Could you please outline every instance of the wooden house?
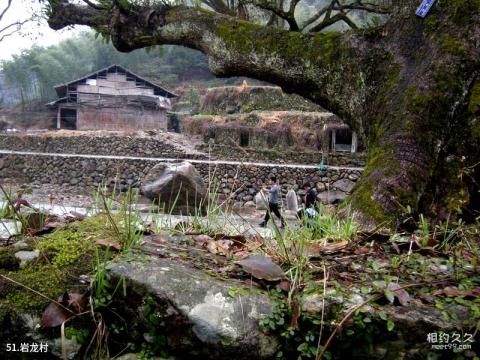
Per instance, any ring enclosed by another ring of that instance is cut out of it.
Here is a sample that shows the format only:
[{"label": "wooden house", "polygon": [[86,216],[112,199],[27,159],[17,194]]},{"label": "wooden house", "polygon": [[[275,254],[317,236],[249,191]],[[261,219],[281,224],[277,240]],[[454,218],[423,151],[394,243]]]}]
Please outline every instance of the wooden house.
[{"label": "wooden house", "polygon": [[139,76],[119,65],[113,65],[64,84],[54,86],[59,99],[45,105],[56,112],[56,128],[60,129],[97,130],[155,130],[160,129],[167,130],[167,111],[171,109],[171,100],[177,95]]}]

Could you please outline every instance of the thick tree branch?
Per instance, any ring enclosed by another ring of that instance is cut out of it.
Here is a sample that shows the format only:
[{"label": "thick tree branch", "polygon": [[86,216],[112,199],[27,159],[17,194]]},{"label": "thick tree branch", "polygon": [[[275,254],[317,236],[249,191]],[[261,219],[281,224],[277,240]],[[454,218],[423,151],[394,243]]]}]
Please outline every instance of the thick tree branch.
[{"label": "thick tree branch", "polygon": [[234,16],[236,15],[234,9],[230,8],[223,0],[206,0],[203,2],[213,10],[219,13],[225,14],[227,15]]},{"label": "thick tree branch", "polygon": [[305,29],[309,26],[317,21],[323,16],[325,15],[325,18],[329,18],[331,13],[332,12],[335,5],[335,1],[332,1],[329,5],[325,6],[317,11],[317,13],[312,16],[302,24],[302,28]]},{"label": "thick tree branch", "polygon": [[358,28],[351,18],[347,15],[349,11],[355,10],[356,11],[363,11],[369,13],[383,14],[383,15],[391,13],[391,9],[385,6],[380,6],[379,4],[369,3],[365,3],[361,0],[356,0],[346,3],[336,0],[332,0],[329,4],[321,8],[312,16],[302,24],[302,29],[306,29],[306,28],[320,20],[320,22],[308,30],[312,32],[320,31],[333,24],[340,21],[344,21],[350,28],[354,29]]},{"label": "thick tree branch", "polygon": [[84,25],[96,28],[100,28],[109,25],[109,11],[106,9],[99,9],[88,6],[82,6],[71,4],[65,0],[60,0],[58,1],[50,1],[50,15],[48,19],[48,23],[51,28],[55,30],[58,30],[71,25]]},{"label": "thick tree branch", "polygon": [[92,1],[88,0],[81,0],[90,7],[97,10],[107,10],[111,8],[113,6],[111,5],[107,5],[109,6],[93,3]]},{"label": "thick tree branch", "polygon": [[284,11],[283,2],[282,0],[279,4],[277,1],[267,0],[242,0],[244,3],[253,5],[264,10],[270,11],[274,14],[287,22],[291,31],[298,31],[299,27],[294,15],[295,9],[300,0],[291,0],[288,11]]},{"label": "thick tree branch", "polygon": [[369,78],[364,75],[369,69],[362,64],[364,41],[360,34],[304,34],[251,23],[232,17],[198,8],[184,6],[168,7],[164,6],[150,7],[137,7],[127,14],[116,6],[111,11],[94,9],[65,2],[61,2],[52,8],[49,24],[54,29],[77,24],[108,30],[114,44],[120,51],[128,51],[149,46],[168,44],[175,44],[197,49],[207,54],[212,72],[218,76],[247,76],[275,83],[281,86],[287,91],[296,92],[317,102],[346,119],[357,119],[363,106],[365,92],[360,90],[359,86],[364,87]]},{"label": "thick tree branch", "polygon": [[356,0],[354,3],[348,4],[344,4],[339,6],[335,6],[334,9],[339,11],[346,10],[358,10],[372,13],[383,14],[389,14],[391,13],[391,9],[387,7],[376,5],[378,4],[365,4],[361,1]]},{"label": "thick tree branch", "polygon": [[354,29],[358,29],[358,26],[350,19],[346,13],[340,12],[331,17],[329,17],[320,22],[319,24],[315,26],[310,29],[311,32],[319,32],[332,25],[340,21],[344,21],[350,28]]}]

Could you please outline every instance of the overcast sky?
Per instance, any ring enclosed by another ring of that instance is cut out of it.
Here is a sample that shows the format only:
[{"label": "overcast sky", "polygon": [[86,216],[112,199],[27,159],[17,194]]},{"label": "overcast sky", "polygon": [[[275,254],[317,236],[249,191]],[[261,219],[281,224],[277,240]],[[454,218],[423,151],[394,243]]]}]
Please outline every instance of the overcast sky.
[{"label": "overcast sky", "polygon": [[[10,59],[12,55],[20,53],[22,49],[27,49],[36,44],[42,46],[52,45],[77,33],[83,28],[79,27],[72,30],[66,29],[59,31],[54,31],[49,28],[44,19],[39,26],[35,24],[30,24],[23,29],[24,35],[17,34],[6,38],[0,43],[0,60],[6,60]],[[0,23],[0,28],[19,20],[23,20],[33,13],[39,14],[41,8],[38,0],[13,0],[12,5]],[[5,8],[8,2],[7,0],[0,0],[0,13]]]}]

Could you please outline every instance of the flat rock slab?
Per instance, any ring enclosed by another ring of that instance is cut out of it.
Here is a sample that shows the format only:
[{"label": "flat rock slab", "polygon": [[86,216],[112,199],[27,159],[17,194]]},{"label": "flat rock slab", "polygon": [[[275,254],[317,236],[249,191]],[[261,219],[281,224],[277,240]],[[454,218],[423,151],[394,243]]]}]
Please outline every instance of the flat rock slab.
[{"label": "flat rock slab", "polygon": [[126,278],[128,289],[144,297],[152,296],[158,304],[162,304],[163,313],[157,315],[161,318],[165,317],[165,329],[164,334],[168,334],[169,347],[184,356],[201,356],[205,359],[263,359],[272,358],[277,350],[277,340],[259,331],[259,319],[264,315],[271,314],[272,308],[270,300],[266,294],[257,290],[241,289],[241,284],[235,280],[222,281],[211,276],[200,270],[192,268],[176,260],[143,255],[138,257],[117,259],[110,267],[110,274],[115,278]]}]

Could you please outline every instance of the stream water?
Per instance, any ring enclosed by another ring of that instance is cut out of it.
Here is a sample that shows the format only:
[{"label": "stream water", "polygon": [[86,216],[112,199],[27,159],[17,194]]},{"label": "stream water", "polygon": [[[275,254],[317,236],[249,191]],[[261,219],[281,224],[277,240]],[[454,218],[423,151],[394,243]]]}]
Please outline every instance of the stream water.
[{"label": "stream water", "polygon": [[[262,228],[257,225],[261,222],[258,212],[252,210],[250,213],[240,214],[219,214],[218,216],[198,217],[168,214],[156,212],[154,207],[143,204],[137,206],[133,206],[133,211],[137,211],[142,221],[148,224],[154,224],[156,228],[173,228],[177,225],[182,222],[190,223],[194,221],[199,221],[205,226],[217,229],[222,229],[222,232],[232,234],[259,235],[266,238],[272,238],[273,234],[272,230],[268,228]],[[93,215],[99,211],[80,206],[75,206],[61,205],[42,203],[30,203],[34,208],[42,212],[63,217],[74,214],[79,214],[87,216]],[[20,233],[21,229],[21,223],[10,219],[0,219],[0,238],[7,238],[12,235]],[[6,201],[0,201],[0,209],[6,205]],[[117,211],[113,210],[114,214]]]}]

